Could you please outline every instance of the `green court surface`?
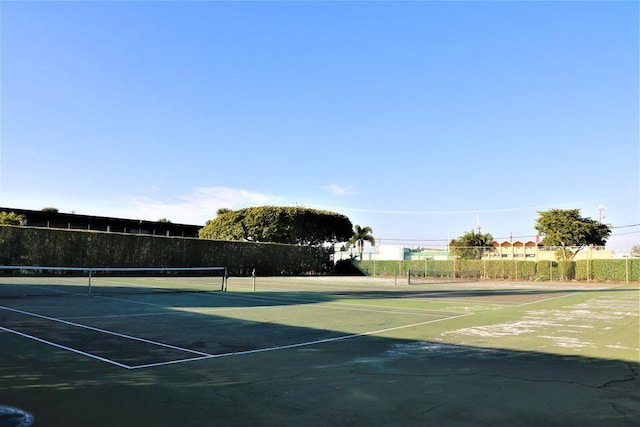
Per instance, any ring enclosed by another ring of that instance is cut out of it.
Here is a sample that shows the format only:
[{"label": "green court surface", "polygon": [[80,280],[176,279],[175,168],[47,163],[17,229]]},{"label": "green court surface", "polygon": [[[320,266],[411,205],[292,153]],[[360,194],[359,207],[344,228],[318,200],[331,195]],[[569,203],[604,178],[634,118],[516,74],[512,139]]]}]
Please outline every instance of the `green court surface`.
[{"label": "green court surface", "polygon": [[506,282],[448,282],[443,280],[411,286],[393,279],[320,277],[231,278],[226,292],[112,294],[91,296],[70,294],[0,298],[0,403],[33,413],[37,426],[298,426],[479,426],[636,426],[640,424],[640,362],[639,289],[637,284]]}]

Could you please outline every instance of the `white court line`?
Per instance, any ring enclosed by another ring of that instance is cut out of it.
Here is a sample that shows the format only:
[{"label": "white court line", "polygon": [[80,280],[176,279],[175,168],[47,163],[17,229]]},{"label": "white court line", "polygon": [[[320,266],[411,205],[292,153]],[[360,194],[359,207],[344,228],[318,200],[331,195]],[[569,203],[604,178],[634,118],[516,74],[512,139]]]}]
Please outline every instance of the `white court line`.
[{"label": "white court line", "polygon": [[580,294],[577,292],[573,292],[575,293],[572,293],[556,297],[546,298],[538,300],[520,304],[515,306],[518,307],[539,303],[537,302],[543,302],[567,297],[576,295]]},{"label": "white court line", "polygon": [[1,309],[39,318],[72,326],[80,328],[99,332],[119,337],[133,340],[172,349],[205,356],[210,356],[210,354],[193,350],[158,342],[142,338],[124,334],[80,324],[42,315],[8,307],[0,306]]},{"label": "white court line", "polygon": [[[353,334],[313,341],[273,347],[258,349],[235,352],[224,353],[196,358],[142,365],[131,367],[131,369],[137,369],[162,366],[166,365],[205,359],[226,357],[259,353],[306,346],[337,341],[364,336],[373,335],[390,331],[419,326],[427,324],[478,314],[475,312],[465,314],[422,322],[374,331]],[[534,304],[538,302],[546,301],[563,298],[578,294],[576,293],[529,302],[517,305],[507,304],[507,305],[516,307]]]},{"label": "white court line", "polygon": [[211,359],[219,356],[211,354],[211,355],[195,357],[191,358],[183,359],[179,359],[165,362],[151,363],[149,364],[130,366],[126,368],[132,370],[137,369],[141,369],[155,367],[171,365],[182,363],[191,362],[202,360]]},{"label": "white court line", "polygon": [[[433,296],[441,295],[439,291],[422,291],[414,290],[417,295],[409,295],[399,296],[387,295],[382,297],[376,296],[352,296],[337,294],[333,294],[336,298],[349,299],[361,299],[365,300],[370,299],[387,299],[410,300],[425,301],[423,300],[451,303],[459,303],[462,301],[448,298],[434,298]],[[481,303],[486,304],[505,306],[512,306],[516,304],[503,302],[487,301],[481,301]],[[297,292],[295,290],[283,288],[266,288],[264,287],[260,290],[275,291],[283,291],[291,293]],[[327,303],[338,305],[356,305],[358,304],[340,303],[332,303],[327,300]],[[314,300],[297,299],[291,299],[296,300],[314,302],[321,302]],[[422,309],[415,309],[407,308],[407,310],[425,310],[432,311],[434,310]],[[280,299],[277,297],[271,297],[263,296],[263,298],[272,298],[275,300]],[[481,294],[475,297],[476,298],[484,297]],[[468,296],[466,298],[475,298],[471,296]],[[280,298],[281,300],[288,300],[285,298]],[[375,289],[370,292],[377,292]],[[385,306],[376,306],[380,308]],[[456,298],[464,298],[464,296]]]},{"label": "white court line", "polygon": [[307,346],[338,341],[365,336],[368,336],[396,330],[422,326],[428,324],[468,316],[476,313],[468,313],[461,315],[432,320],[389,328],[366,332],[335,337],[305,342],[272,347],[249,350],[235,352],[223,353],[197,358],[155,363],[135,366],[132,366],[131,369],[137,369],[162,366],[166,365],[198,360],[253,354],[280,350]]},{"label": "white court line", "polygon": [[124,364],[118,362],[85,352],[69,347],[49,341],[14,330],[0,326],[0,330],[1,330],[21,336],[27,338],[49,345],[55,347],[75,353],[91,358],[95,359],[127,369],[132,369],[132,367],[128,365]]},{"label": "white court line", "polygon": [[128,335],[102,329],[96,328],[21,310],[0,306],[0,309],[6,310],[65,324],[129,339],[187,352],[200,355],[199,356],[185,359],[131,366],[65,346],[0,326],[0,329],[56,347],[99,360],[130,370],[162,366],[207,359],[253,354],[286,349],[303,347],[313,345],[378,334],[396,330],[405,329],[448,320],[469,316],[476,313],[469,313],[436,319],[405,325],[354,334],[350,334],[336,337],[298,343],[243,351],[215,354],[211,354],[183,348]]},{"label": "white court line", "polygon": [[[232,296],[219,293],[203,294],[208,297],[219,297],[223,298],[245,300],[255,302],[262,300],[268,302],[284,301],[289,302],[305,302],[318,304],[315,307],[326,309],[337,309],[368,312],[420,316],[440,317],[444,314],[449,316],[451,313],[440,313],[433,310],[417,308],[406,308],[411,311],[399,311],[395,308],[380,306],[364,306],[356,304],[342,303],[295,298],[270,297],[266,296],[248,296],[244,297],[236,295]],[[91,319],[126,317],[133,317],[157,315],[168,315],[196,313],[211,313],[227,311],[249,310],[253,310],[269,308],[282,308],[282,305],[241,307],[203,307],[210,310],[205,311],[201,310],[197,311],[182,309],[177,309],[165,304],[160,304],[113,297],[95,295],[93,298],[99,298],[124,302],[128,303],[173,309],[178,311],[159,313],[125,314],[119,315],[81,316],[65,317],[68,319]],[[372,309],[368,307],[375,307],[384,308],[381,310]],[[454,316],[461,313],[453,313]]]},{"label": "white court line", "polygon": [[[262,296],[243,297],[236,295],[209,295],[218,297],[253,301],[260,300],[268,302],[273,301],[312,303],[317,304],[315,307],[327,309],[336,309],[371,312],[422,316],[441,316],[441,313],[433,314],[434,310],[415,308],[407,308],[404,310],[412,310],[412,312],[406,311],[398,311],[397,308],[381,306],[370,306],[354,304],[325,301],[312,300],[299,298],[289,298]],[[265,308],[257,306],[255,307],[238,307],[238,309]],[[385,308],[380,310],[369,308],[372,307]],[[282,307],[280,304],[272,307]],[[353,308],[355,307],[363,307],[361,308]],[[425,311],[429,311],[427,314]]]},{"label": "white court line", "polygon": [[[414,312],[402,311],[398,311],[397,308],[389,308],[385,310],[375,310],[366,307],[373,307],[386,308],[383,306],[363,306],[356,304],[342,303],[294,298],[289,298],[262,296],[250,296],[228,295],[221,293],[205,293],[200,295],[205,297],[235,299],[252,301],[261,300],[268,301],[305,302],[318,304],[317,307],[328,309],[337,309],[398,314],[426,316],[441,316],[443,313],[433,313],[434,310],[415,308],[406,308]],[[128,299],[104,296],[94,296],[94,298],[100,298],[130,303],[171,309],[171,305],[137,301]],[[246,310],[267,308],[263,306],[254,306],[250,307],[209,307],[214,311]],[[364,308],[347,308],[342,306],[348,306],[355,307],[359,306]],[[181,313],[189,313],[194,311],[180,310]],[[269,308],[278,308],[283,307],[280,305],[275,305]],[[460,313],[452,313],[456,315]]]},{"label": "white court line", "polygon": [[427,299],[440,302],[449,303],[455,304],[454,303],[460,304],[462,303],[466,304],[470,303],[479,304],[495,305],[500,306],[513,306],[514,304],[502,302],[486,301],[473,301],[465,300],[463,298],[474,298],[472,297],[458,297],[462,299],[462,302],[460,299],[456,300],[452,300],[447,298],[428,298],[428,297],[424,299]]},{"label": "white court line", "polygon": [[148,313],[126,314],[108,314],[104,315],[82,316],[65,316],[66,321],[67,320],[93,319],[121,318],[126,317],[135,317],[156,316],[173,315],[182,314],[179,312],[160,312],[156,313]]},{"label": "white court line", "polygon": [[159,304],[146,302],[138,301],[122,298],[111,297],[98,295],[94,295],[93,298],[97,298],[111,300],[123,302],[132,303],[140,305],[145,305],[157,307],[167,308],[167,304]]}]

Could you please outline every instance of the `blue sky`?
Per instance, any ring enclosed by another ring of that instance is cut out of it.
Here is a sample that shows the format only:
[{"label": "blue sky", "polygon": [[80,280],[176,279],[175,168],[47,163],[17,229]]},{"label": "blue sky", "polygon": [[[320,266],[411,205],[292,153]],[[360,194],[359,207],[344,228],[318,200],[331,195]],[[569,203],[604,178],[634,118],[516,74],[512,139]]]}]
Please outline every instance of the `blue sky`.
[{"label": "blue sky", "polygon": [[349,216],[353,223],[371,226],[381,243],[410,242],[437,247],[475,227],[479,217],[482,230],[496,237],[533,237],[538,210],[580,208],[583,216],[597,218],[599,204],[606,206],[606,221],[616,227],[609,246],[617,250],[640,243],[639,227],[621,227],[640,223],[639,124],[639,8],[637,2],[304,2],[168,2],[1,2],[1,87],[0,206],[36,209],[53,206],[64,212],[202,224],[219,209],[263,205],[297,205],[334,210]]}]

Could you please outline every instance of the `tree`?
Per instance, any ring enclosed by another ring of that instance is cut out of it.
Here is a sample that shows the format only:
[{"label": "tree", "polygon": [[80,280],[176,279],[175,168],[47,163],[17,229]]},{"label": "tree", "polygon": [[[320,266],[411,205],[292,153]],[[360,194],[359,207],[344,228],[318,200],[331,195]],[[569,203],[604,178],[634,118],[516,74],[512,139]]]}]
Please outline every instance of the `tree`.
[{"label": "tree", "polygon": [[337,213],[298,207],[284,207],[264,206],[247,208],[233,211],[229,210],[219,214],[216,218],[208,221],[199,233],[199,238],[210,239],[284,243],[290,244],[319,245],[326,242],[333,243],[346,240],[351,236],[352,223],[346,216]]},{"label": "tree", "polygon": [[630,253],[632,257],[636,258],[640,258],[640,245],[636,244],[632,246],[631,249]]},{"label": "tree", "polygon": [[23,225],[26,219],[24,215],[19,215],[14,212],[8,212],[2,211],[0,214],[0,225]]},{"label": "tree", "polygon": [[491,242],[494,240],[492,235],[489,233],[484,234],[478,233],[472,230],[459,238],[451,240],[450,245],[451,255],[458,256],[463,259],[481,259],[485,250],[491,248]]},{"label": "tree", "polygon": [[59,212],[58,208],[52,207],[45,207],[40,211],[47,213],[57,213]]},{"label": "tree", "polygon": [[362,227],[359,225],[355,225],[353,229],[353,233],[350,239],[347,244],[348,247],[355,244],[357,247],[361,261],[364,247],[364,242],[369,242],[373,246],[375,246],[375,239],[372,234],[372,228],[368,226]]},{"label": "tree", "polygon": [[[561,256],[565,259],[573,259],[577,253],[587,245],[604,246],[611,232],[611,228],[607,225],[590,218],[584,218],[580,216],[580,209],[574,209],[565,210],[557,209],[551,209],[551,210],[539,212],[539,216],[535,224],[535,228],[543,238],[541,243],[545,246],[559,246]],[[571,250],[573,247],[575,251]]]},{"label": "tree", "polygon": [[219,208],[216,212],[217,215],[221,215],[227,213],[232,212],[232,210],[228,208]]}]

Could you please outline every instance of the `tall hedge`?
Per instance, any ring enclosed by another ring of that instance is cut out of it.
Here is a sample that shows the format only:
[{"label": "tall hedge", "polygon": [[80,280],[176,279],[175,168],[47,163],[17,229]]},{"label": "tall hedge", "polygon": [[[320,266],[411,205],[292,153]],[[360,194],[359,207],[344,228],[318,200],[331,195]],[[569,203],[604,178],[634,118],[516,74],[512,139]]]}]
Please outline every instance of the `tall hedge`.
[{"label": "tall hedge", "polygon": [[66,267],[159,267],[163,268],[182,267],[226,266],[231,274],[248,274],[255,268],[260,275],[297,274],[318,273],[322,270],[322,253],[319,247],[295,245],[206,240],[198,239],[84,231],[10,226],[0,226],[0,265],[20,265]]},{"label": "tall hedge", "polygon": [[423,275],[426,269],[427,276],[436,277],[480,277],[486,279],[507,279],[549,281],[570,280],[593,281],[640,281],[640,259],[609,259],[611,260],[547,261],[482,260],[440,260],[384,261],[370,260],[353,262],[365,275],[380,276],[406,276],[409,270],[418,275]]},{"label": "tall hedge", "polygon": [[576,274],[576,279],[581,280],[606,281],[619,281],[623,280],[636,281],[640,281],[640,259],[616,259],[614,260],[585,260],[577,261],[575,266]]}]

